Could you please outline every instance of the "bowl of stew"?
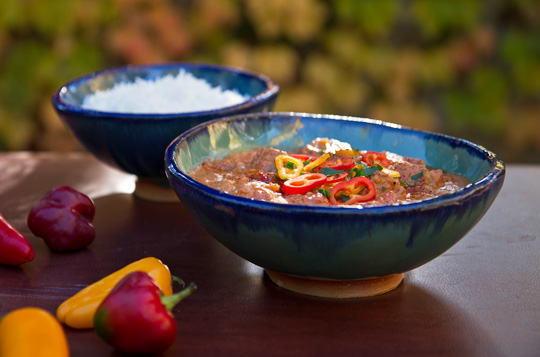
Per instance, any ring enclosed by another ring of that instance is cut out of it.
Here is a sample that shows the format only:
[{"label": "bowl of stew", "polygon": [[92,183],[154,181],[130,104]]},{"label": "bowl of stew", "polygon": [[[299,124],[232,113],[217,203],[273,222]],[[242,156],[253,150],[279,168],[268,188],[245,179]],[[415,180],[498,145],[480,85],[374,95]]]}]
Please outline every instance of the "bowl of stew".
[{"label": "bowl of stew", "polygon": [[279,86],[264,74],[254,73],[244,69],[206,63],[169,63],[119,66],[89,73],[76,78],[61,86],[52,97],[52,104],[64,125],[87,150],[104,163],[137,177],[136,194],[144,198],[152,199],[154,194],[159,195],[161,187],[165,190],[165,201],[169,189],[174,200],[179,201],[170,188],[163,168],[163,154],[167,146],[179,133],[208,120],[237,114],[258,112],[271,110],[280,92]]},{"label": "bowl of stew", "polygon": [[391,279],[389,288],[376,289],[367,294],[373,295],[393,289],[398,285],[404,273],[429,262],[442,254],[464,237],[480,220],[496,198],[504,182],[505,164],[494,153],[469,141],[441,134],[422,131],[372,119],[300,113],[275,113],[271,112],[233,116],[210,121],[186,131],[173,140],[165,152],[166,174],[178,197],[200,224],[223,245],[244,259],[263,268],[268,276],[279,285],[297,292],[330,297],[355,297],[354,293],[335,293],[348,287]]}]

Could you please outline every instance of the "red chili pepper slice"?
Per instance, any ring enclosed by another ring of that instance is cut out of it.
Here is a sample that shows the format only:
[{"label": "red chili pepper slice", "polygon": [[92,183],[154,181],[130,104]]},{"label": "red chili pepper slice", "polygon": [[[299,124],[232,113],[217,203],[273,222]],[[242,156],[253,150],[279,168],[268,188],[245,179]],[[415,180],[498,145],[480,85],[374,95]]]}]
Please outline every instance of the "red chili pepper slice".
[{"label": "red chili pepper slice", "polygon": [[351,158],[338,158],[340,159],[332,160],[330,159],[321,164],[320,167],[327,167],[336,170],[347,170],[352,169],[355,165],[355,161]]},{"label": "red chili pepper slice", "polygon": [[385,154],[379,152],[369,151],[362,156],[362,161],[366,163],[369,166],[380,165],[384,167],[386,167],[390,165],[390,161],[387,159]]},{"label": "red chili pepper slice", "polygon": [[282,188],[283,192],[287,194],[303,194],[308,192],[315,188],[323,185],[327,181],[327,176],[323,174],[317,173],[308,173],[289,180],[285,181]]},{"label": "red chili pepper slice", "polygon": [[313,161],[317,159],[316,158],[315,156],[300,154],[289,154],[290,157],[296,158],[304,162],[308,161],[309,160]]},{"label": "red chili pepper slice", "polygon": [[348,181],[341,182],[334,186],[330,192],[330,202],[334,205],[349,205],[357,203],[370,201],[375,198],[376,190],[374,183],[366,177],[360,176],[362,177],[356,177]]},{"label": "red chili pepper slice", "polygon": [[329,184],[336,183],[345,180],[349,175],[349,173],[348,172],[344,172],[342,173],[330,176],[327,176],[327,180],[326,183]]}]

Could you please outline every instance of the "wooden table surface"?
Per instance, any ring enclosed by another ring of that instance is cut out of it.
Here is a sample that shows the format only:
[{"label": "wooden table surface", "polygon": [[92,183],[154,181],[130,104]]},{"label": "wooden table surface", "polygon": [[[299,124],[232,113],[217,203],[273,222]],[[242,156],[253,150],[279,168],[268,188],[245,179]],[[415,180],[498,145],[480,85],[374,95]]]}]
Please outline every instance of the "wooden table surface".
[{"label": "wooden table surface", "polygon": [[[263,273],[262,269],[241,259],[218,243],[195,221],[181,203],[154,203],[132,196],[135,178],[105,166],[86,153],[39,153],[16,152],[0,154],[0,212],[35,246],[36,260],[19,267],[0,266],[0,316],[23,306],[38,306],[54,313],[59,304],[87,285],[140,258],[154,256],[166,263],[173,274],[198,285],[198,290],[173,310],[178,326],[178,335],[175,343],[165,356],[316,356],[375,355],[540,356],[540,166],[508,165],[505,183],[496,201],[478,225],[458,243],[440,257],[406,274],[402,284],[392,292],[374,297],[339,301],[305,296],[287,291],[273,284]],[[96,239],[87,249],[69,253],[53,253],[29,231],[26,222],[28,212],[47,190],[56,185],[68,185],[89,195],[96,204]],[[91,330],[76,330],[65,326],[72,356],[115,356],[115,352]]]}]

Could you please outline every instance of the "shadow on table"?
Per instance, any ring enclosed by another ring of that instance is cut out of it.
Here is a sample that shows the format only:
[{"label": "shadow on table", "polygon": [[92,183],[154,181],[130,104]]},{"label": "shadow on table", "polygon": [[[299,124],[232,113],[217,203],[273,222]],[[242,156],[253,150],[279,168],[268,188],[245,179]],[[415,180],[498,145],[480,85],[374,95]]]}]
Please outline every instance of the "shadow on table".
[{"label": "shadow on table", "polygon": [[[409,280],[406,273],[404,281],[397,289],[389,293],[373,297],[340,301],[310,297],[289,292],[278,287],[265,276],[263,284],[265,290],[257,308],[261,310],[257,315],[276,316],[273,320],[264,322],[268,329],[280,328],[284,336],[289,335],[287,346],[281,346],[284,350],[301,351],[303,343],[316,343],[319,353],[338,355],[343,352],[354,350],[360,355],[376,352],[381,355],[409,354],[416,355],[424,354],[435,355],[482,355],[497,356],[493,342],[483,328],[457,304],[433,293]],[[255,332],[261,330],[254,327]],[[256,321],[250,323],[262,323]]]},{"label": "shadow on table", "polygon": [[[434,293],[407,277],[398,288],[389,293],[374,297],[350,300],[331,300],[300,295],[280,288],[265,276],[262,269],[243,260],[211,238],[182,205],[156,204],[139,200],[129,195],[112,195],[96,199],[96,229],[100,236],[90,249],[100,253],[90,258],[96,270],[110,269],[111,261],[116,260],[114,265],[122,265],[144,256],[156,256],[163,260],[175,275],[197,283],[199,289],[193,296],[185,300],[175,312],[179,325],[178,337],[169,354],[191,354],[252,355],[278,355],[282,356],[323,355],[349,355],[353,350],[355,355],[394,355],[399,354],[422,355],[498,355],[494,343],[481,325],[456,303]],[[75,332],[69,336],[80,341],[77,348],[104,348],[93,334]]]}]

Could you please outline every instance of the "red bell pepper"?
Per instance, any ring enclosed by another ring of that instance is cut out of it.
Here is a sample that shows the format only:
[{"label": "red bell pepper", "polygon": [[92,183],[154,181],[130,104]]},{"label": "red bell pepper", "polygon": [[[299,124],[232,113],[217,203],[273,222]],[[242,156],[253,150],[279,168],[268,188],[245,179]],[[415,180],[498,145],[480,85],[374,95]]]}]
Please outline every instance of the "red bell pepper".
[{"label": "red bell pepper", "polygon": [[345,180],[348,176],[349,178],[349,172],[343,172],[333,175],[327,176],[326,184],[331,184],[339,182]]},{"label": "red bell pepper", "polygon": [[40,202],[33,206],[28,216],[27,222],[29,227],[33,234],[44,239],[47,246],[51,249],[57,251],[68,251],[80,249],[90,244],[95,239],[95,230],[92,224],[95,212],[95,208],[91,199],[84,194],[68,186],[60,186],[51,189],[45,195]]},{"label": "red bell pepper", "polygon": [[389,166],[391,162],[387,158],[385,154],[380,152],[368,151],[362,157],[362,161],[366,163],[369,166],[381,165],[383,167],[387,167]]},{"label": "red bell pepper", "polygon": [[361,176],[359,177],[355,177],[348,181],[341,182],[334,186],[330,192],[330,201],[333,205],[337,205],[341,204],[345,205],[349,205],[357,203],[366,202],[374,199],[376,195],[376,189],[374,183],[366,177]]},{"label": "red bell pepper", "polygon": [[336,170],[349,170],[353,168],[356,164],[354,160],[351,158],[339,158],[334,160],[330,159],[326,161],[319,166],[320,168],[327,167]]},{"label": "red bell pepper", "polygon": [[316,160],[316,157],[311,155],[299,154],[289,154],[291,157],[296,158],[300,160],[305,163],[305,162],[309,161],[310,162]]},{"label": "red bell pepper", "polygon": [[175,305],[194,291],[197,287],[193,283],[181,291],[167,297],[163,297],[157,284],[146,272],[136,271],[125,276],[111,291],[99,306],[94,316],[94,326],[98,335],[117,350],[130,354],[154,354],[161,353],[169,349],[176,339],[177,329],[176,321],[170,312]]},{"label": "red bell pepper", "polygon": [[322,186],[326,182],[327,176],[323,174],[317,173],[307,173],[309,174],[304,174],[292,179],[285,181],[282,188],[283,192],[287,194],[303,194],[308,192],[315,188]]},{"label": "red bell pepper", "polygon": [[18,231],[0,214],[0,264],[14,265],[18,266],[33,260],[35,256],[35,252],[32,246],[26,238]]}]

